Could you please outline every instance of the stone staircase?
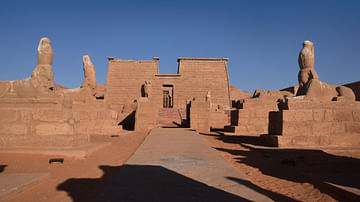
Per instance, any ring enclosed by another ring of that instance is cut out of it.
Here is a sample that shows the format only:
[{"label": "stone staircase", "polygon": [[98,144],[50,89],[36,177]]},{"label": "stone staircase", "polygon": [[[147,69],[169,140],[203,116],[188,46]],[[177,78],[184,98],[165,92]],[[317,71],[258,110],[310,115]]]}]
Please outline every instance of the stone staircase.
[{"label": "stone staircase", "polygon": [[169,108],[160,108],[159,111],[158,122],[159,126],[166,127],[181,127],[183,120],[186,119],[186,111],[185,109]]}]

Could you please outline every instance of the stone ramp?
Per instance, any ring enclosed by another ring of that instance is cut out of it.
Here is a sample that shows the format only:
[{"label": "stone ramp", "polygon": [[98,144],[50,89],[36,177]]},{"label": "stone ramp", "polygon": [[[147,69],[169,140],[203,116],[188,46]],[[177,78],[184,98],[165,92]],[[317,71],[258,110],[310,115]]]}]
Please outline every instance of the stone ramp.
[{"label": "stone ramp", "polygon": [[234,168],[226,161],[212,148],[208,144],[206,140],[195,132],[189,129],[177,128],[158,128],[153,129],[132,157],[119,170],[118,174],[108,183],[95,200],[96,201],[271,201],[271,199],[247,187],[239,182],[248,182],[243,175]]}]

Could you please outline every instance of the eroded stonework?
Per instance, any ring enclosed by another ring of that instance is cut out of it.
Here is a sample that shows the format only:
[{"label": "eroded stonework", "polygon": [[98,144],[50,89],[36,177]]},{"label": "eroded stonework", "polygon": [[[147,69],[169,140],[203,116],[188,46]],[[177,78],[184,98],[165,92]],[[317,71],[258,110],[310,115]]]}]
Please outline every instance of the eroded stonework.
[{"label": "eroded stonework", "polygon": [[52,65],[54,57],[49,38],[42,38],[37,49],[37,64],[30,78],[17,81],[0,81],[0,147],[25,146],[75,146],[88,143],[97,139],[116,137],[128,130],[147,132],[156,127],[188,127],[203,132],[219,129],[225,131],[225,135],[259,136],[268,144],[285,147],[330,146],[360,146],[360,103],[358,102],[360,85],[356,82],[345,86],[327,84],[319,79],[314,67],[314,43],[305,40],[298,59],[299,66],[298,85],[275,91],[257,90],[252,95],[230,86],[227,64],[227,58],[178,58],[178,74],[158,74],[158,56],[149,61],[138,61],[118,59],[108,56],[109,64],[106,84],[97,84],[95,69],[89,55],[83,55],[84,80],[79,88],[69,89],[54,83]]}]

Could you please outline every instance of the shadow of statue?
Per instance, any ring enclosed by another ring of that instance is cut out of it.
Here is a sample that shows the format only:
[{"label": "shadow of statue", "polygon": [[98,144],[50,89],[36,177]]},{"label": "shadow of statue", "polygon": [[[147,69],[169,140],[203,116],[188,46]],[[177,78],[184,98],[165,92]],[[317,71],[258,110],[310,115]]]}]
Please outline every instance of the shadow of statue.
[{"label": "shadow of statue", "polygon": [[[180,201],[231,201],[249,201],[243,198],[216,188],[212,187],[160,166],[144,165],[125,165],[116,167],[108,166],[100,166],[104,173],[102,177],[94,179],[88,178],[77,179],[75,178],[69,179],[57,186],[57,190],[61,190],[66,191],[71,198],[76,202],[83,201]],[[101,191],[94,193],[94,188],[100,188]]]}]

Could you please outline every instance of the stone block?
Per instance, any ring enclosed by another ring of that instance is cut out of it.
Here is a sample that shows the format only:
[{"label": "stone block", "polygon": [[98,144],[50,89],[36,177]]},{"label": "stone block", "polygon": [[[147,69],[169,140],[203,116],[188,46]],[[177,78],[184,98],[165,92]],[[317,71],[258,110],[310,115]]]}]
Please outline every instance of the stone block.
[{"label": "stone block", "polygon": [[323,121],[325,118],[325,110],[319,109],[314,109],[313,112],[313,120],[316,121]]},{"label": "stone block", "polygon": [[248,120],[248,124],[251,125],[266,125],[267,127],[268,123],[268,120],[265,118],[251,118]]},{"label": "stone block", "polygon": [[23,111],[19,111],[20,115],[20,120],[25,123],[28,123],[32,121],[32,114],[31,110],[21,110]]},{"label": "stone block", "polygon": [[285,135],[297,135],[301,134],[302,135],[311,135],[312,133],[312,123],[310,122],[295,122],[283,121],[282,134]]},{"label": "stone block", "polygon": [[238,134],[244,134],[248,133],[247,126],[241,125],[237,126],[236,125],[234,132]]},{"label": "stone block", "polygon": [[17,110],[13,110],[3,109],[1,110],[0,111],[0,122],[3,123],[15,122],[17,120],[18,116]]},{"label": "stone block", "polygon": [[238,121],[238,125],[241,125],[248,124],[249,120],[249,118],[240,117],[242,118],[239,117]]},{"label": "stone block", "polygon": [[33,113],[33,118],[34,120],[47,121],[65,121],[68,119],[67,114],[68,111],[64,109],[65,110],[49,109],[40,109],[38,110],[34,110]]},{"label": "stone block", "polygon": [[292,139],[292,144],[295,146],[306,146],[319,145],[319,136],[307,135],[300,135],[298,136],[294,136]]},{"label": "stone block", "polygon": [[13,122],[15,123],[8,123],[0,124],[0,134],[3,135],[23,135],[27,134],[28,128],[28,124],[23,123],[19,123]]},{"label": "stone block", "polygon": [[324,135],[323,136],[319,136],[319,145],[322,146],[326,146],[331,144],[330,138],[329,137],[331,136]]},{"label": "stone block", "polygon": [[35,126],[36,134],[37,135],[43,136],[52,135],[73,135],[74,129],[73,131],[73,126],[67,123],[59,123],[53,122],[51,123],[40,123]]},{"label": "stone block", "polygon": [[340,122],[314,122],[313,125],[313,134],[318,135],[324,135],[337,134],[341,134],[345,133],[345,124]]},{"label": "stone block", "polygon": [[357,122],[360,122],[360,110],[353,110],[353,120]]},{"label": "stone block", "polygon": [[98,115],[98,111],[79,111],[80,120],[96,120]]},{"label": "stone block", "polygon": [[259,109],[255,110],[255,117],[258,118],[268,118],[269,114],[269,110],[266,110]]},{"label": "stone block", "polygon": [[349,122],[347,123],[346,124],[346,133],[351,134],[359,134],[360,137],[360,122]]},{"label": "stone block", "polygon": [[312,121],[313,119],[313,115],[312,110],[284,110],[282,111],[283,115],[283,117],[282,115],[284,121]]},{"label": "stone block", "polygon": [[331,145],[338,146],[359,146],[360,144],[360,139],[359,135],[346,135],[342,134],[344,135],[337,135],[329,136],[330,141]]},{"label": "stone block", "polygon": [[241,110],[238,111],[239,115],[238,118],[239,116],[239,120],[243,118],[249,118],[250,116],[250,112],[252,111],[248,110],[243,110],[245,109]]},{"label": "stone block", "polygon": [[352,110],[336,110],[336,120],[339,121],[352,121],[353,119],[353,117]]},{"label": "stone block", "polygon": [[292,142],[292,138],[294,137],[289,136],[291,137],[285,136],[277,136],[277,145],[280,147],[288,147],[293,146]]},{"label": "stone block", "polygon": [[260,135],[262,134],[266,134],[270,133],[268,131],[268,126],[267,124],[263,125],[261,124],[258,124],[254,125],[254,126],[256,134]]},{"label": "stone block", "polygon": [[325,110],[324,115],[324,121],[335,121],[336,119],[336,112],[333,110]]}]

